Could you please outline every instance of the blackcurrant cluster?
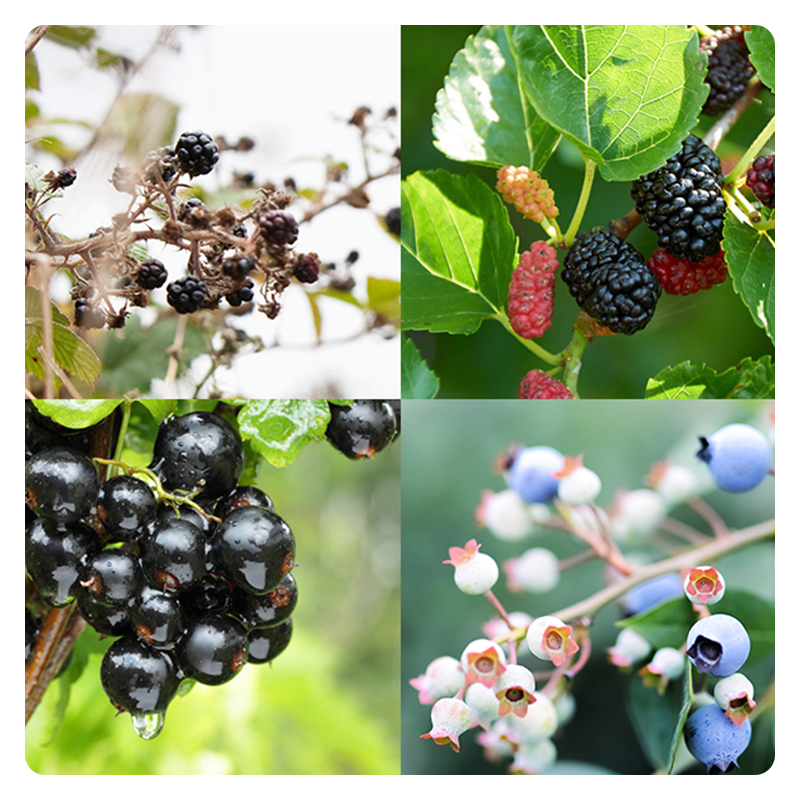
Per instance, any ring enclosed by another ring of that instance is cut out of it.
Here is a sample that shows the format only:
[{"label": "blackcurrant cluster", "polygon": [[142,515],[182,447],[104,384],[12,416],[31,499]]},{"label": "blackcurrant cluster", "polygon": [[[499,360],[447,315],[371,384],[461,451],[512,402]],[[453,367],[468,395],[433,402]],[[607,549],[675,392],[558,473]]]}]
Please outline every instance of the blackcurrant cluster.
[{"label": "blackcurrant cluster", "polygon": [[351,405],[344,405],[329,403],[331,418],[326,430],[326,437],[333,446],[347,457],[355,460],[372,458],[391,444],[400,434],[401,405],[399,400],[354,400]]},{"label": "blackcurrant cluster", "polygon": [[[95,463],[86,453],[59,440],[45,447],[40,436],[32,453],[26,440],[26,570],[44,604],[58,608],[75,604],[87,623],[103,636],[117,637],[103,657],[100,671],[101,683],[114,708],[131,713],[136,733],[149,740],[160,732],[169,703],[193,682],[220,686],[235,677],[247,663],[269,663],[287,648],[293,631],[292,615],[298,595],[294,577],[295,539],[291,528],[277,512],[269,496],[256,487],[239,484],[245,464],[243,444],[236,430],[221,416],[207,411],[168,417],[160,426],[149,468],[132,468],[101,483]],[[38,625],[26,612],[26,660]]]}]

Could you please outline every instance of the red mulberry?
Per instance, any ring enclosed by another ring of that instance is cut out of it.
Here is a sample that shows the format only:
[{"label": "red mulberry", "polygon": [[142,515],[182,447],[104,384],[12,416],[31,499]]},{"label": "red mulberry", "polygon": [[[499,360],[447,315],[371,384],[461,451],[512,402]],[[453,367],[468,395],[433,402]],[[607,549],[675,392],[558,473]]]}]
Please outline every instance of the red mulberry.
[{"label": "red mulberry", "polygon": [[553,310],[555,277],[559,264],[555,249],[545,242],[534,242],[529,250],[521,254],[519,263],[512,275],[508,295],[508,310],[510,322],[513,329],[519,336],[529,339],[541,337],[550,326]]}]

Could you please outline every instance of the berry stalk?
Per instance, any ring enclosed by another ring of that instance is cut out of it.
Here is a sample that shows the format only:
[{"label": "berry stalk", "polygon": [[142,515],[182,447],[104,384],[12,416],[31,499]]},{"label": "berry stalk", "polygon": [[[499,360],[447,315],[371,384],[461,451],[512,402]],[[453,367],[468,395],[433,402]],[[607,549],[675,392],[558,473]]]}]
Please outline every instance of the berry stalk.
[{"label": "berry stalk", "polygon": [[597,166],[595,162],[587,159],[585,162],[585,169],[583,183],[580,196],[571,222],[562,240],[565,247],[570,248],[580,228],[588,203]]}]

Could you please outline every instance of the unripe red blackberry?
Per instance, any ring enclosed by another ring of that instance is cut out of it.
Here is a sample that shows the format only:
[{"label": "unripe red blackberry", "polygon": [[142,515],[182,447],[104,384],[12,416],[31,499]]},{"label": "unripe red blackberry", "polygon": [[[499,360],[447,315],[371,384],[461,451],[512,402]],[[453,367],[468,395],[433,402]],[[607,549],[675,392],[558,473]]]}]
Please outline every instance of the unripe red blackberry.
[{"label": "unripe red blackberry", "polygon": [[574,399],[572,392],[562,383],[545,372],[535,369],[528,372],[520,384],[518,395],[521,399]]},{"label": "unripe red blackberry", "polygon": [[299,232],[299,226],[296,219],[291,213],[278,209],[273,209],[260,216],[259,223],[262,236],[267,243],[275,245],[291,245],[296,242]]},{"label": "unripe red blackberry", "polygon": [[546,217],[551,219],[557,216],[559,212],[554,202],[554,194],[547,182],[536,172],[526,167],[504,166],[498,170],[496,188],[507,202],[514,205],[516,209],[526,217],[536,222],[540,222]]},{"label": "unripe red blackberry", "polygon": [[508,310],[511,326],[519,336],[528,339],[541,337],[550,326],[553,309],[555,276],[559,265],[555,249],[544,242],[534,242],[528,251],[521,254],[519,264],[513,271],[508,294]]},{"label": "unripe red blackberry", "polygon": [[752,190],[757,199],[769,208],[775,208],[775,154],[768,156],[762,156],[756,159],[748,170],[746,182],[748,187]]},{"label": "unripe red blackberry", "polygon": [[658,280],[659,284],[666,293],[686,296],[722,283],[726,280],[728,273],[724,250],[720,250],[716,255],[710,256],[697,263],[670,255],[662,248],[658,248],[646,263]]}]

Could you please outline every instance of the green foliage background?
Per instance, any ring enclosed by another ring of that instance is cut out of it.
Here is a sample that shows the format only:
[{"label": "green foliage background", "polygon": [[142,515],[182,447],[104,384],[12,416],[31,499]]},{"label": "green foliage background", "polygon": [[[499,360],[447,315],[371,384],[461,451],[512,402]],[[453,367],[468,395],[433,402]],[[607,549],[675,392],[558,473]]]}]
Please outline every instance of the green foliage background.
[{"label": "green foliage background", "polygon": [[[585,547],[560,531],[543,528],[522,542],[503,542],[475,524],[474,512],[484,488],[499,492],[506,484],[493,470],[495,458],[514,442],[528,446],[549,445],[572,457],[582,454],[586,465],[597,472],[604,484],[598,503],[607,509],[618,490],[640,489],[652,464],[665,458],[693,469],[700,480],[704,499],[736,530],[772,518],[775,511],[775,484],[771,476],[753,491],[737,496],[713,489],[706,468],[695,456],[699,435],[709,435],[729,422],[746,422],[766,432],[770,401],[584,401],[580,403],[460,400],[432,402],[404,401],[404,450],[402,488],[403,561],[402,658],[403,733],[402,766],[404,774],[506,774],[511,759],[496,764],[485,760],[474,729],[461,735],[461,753],[418,737],[431,729],[430,706],[419,704],[417,691],[409,685],[439,655],[459,656],[468,642],[484,635],[481,626],[494,615],[484,598],[465,595],[453,583],[453,567],[442,564],[451,546],[462,546],[472,537],[500,564],[532,547],[546,547],[563,559],[582,551]],[[682,702],[680,680],[662,697],[642,689],[639,675],[623,673],[607,662],[605,649],[615,643],[621,612],[615,603],[599,611],[591,627],[592,653],[587,665],[576,677],[572,688],[576,703],[575,717],[558,730],[553,740],[559,754],[554,773],[614,771],[623,774],[651,774],[659,767],[648,756],[668,748]],[[493,590],[508,612],[523,611],[535,617],[551,613],[586,598],[605,586],[603,564],[592,560],[562,574],[559,585],[547,594],[509,593],[503,573]],[[731,592],[742,590],[774,603],[775,547],[768,542],[728,555],[716,562]],[[753,742],[739,761],[742,773],[759,774],[770,768],[774,756],[773,715],[768,709],[754,724]],[[750,658],[742,670],[756,686],[756,700],[770,704],[767,694],[774,681],[774,644],[765,657]],[[680,506],[671,515],[703,532],[709,529],[697,515]],[[653,544],[636,547],[636,554],[648,562],[665,557]],[[683,750],[679,760],[681,768],[705,773]],[[547,664],[526,654],[519,663],[543,672]],[[682,550],[686,543],[668,536],[659,542]],[[636,727],[648,715],[661,721],[658,729],[650,723]],[[727,612],[724,598],[713,611]]]},{"label": "green foliage background", "polygon": [[[168,709],[164,731],[149,743],[136,737],[128,714],[116,716],[102,689],[99,677],[101,654],[112,640],[101,641],[92,629],[84,631],[65,677],[52,683],[26,728],[26,761],[39,774],[395,774],[399,772],[399,499],[400,439],[370,462],[347,460],[324,440],[306,446],[291,465],[280,470],[265,463],[254,482],[271,496],[277,510],[290,524],[297,539],[297,579],[299,595],[290,647],[270,665],[247,665],[234,680],[220,687],[195,686],[187,696],[176,698]],[[70,678],[75,677],[84,658],[87,664],[65,695]]]},{"label": "green foliage background", "polygon": [[[730,279],[722,285],[689,297],[662,295],[656,314],[647,328],[630,337],[621,335],[597,338],[585,351],[580,383],[582,395],[590,398],[644,397],[647,380],[665,367],[689,360],[721,372],[749,357],[774,356],[774,347],[762,329],[755,326],[746,307],[736,295]],[[433,146],[432,119],[437,91],[442,87],[453,58],[480,26],[402,26],[402,105],[403,177],[419,170],[443,168],[457,174],[477,174],[491,187],[496,181],[494,170],[449,160]],[[466,336],[407,332],[440,380],[439,398],[516,398],[519,382],[529,369],[544,366],[498,325],[487,321],[474,335]],[[542,173],[554,190],[563,228],[579,200],[584,164],[575,147],[563,139]],[[739,120],[717,150],[722,160],[732,166],[774,113],[774,94],[764,91]],[[622,216],[633,208],[629,182],[607,182],[596,179],[581,230],[588,230]],[[553,326],[542,339],[540,344],[555,353],[568,343],[578,308],[560,278],[557,282]],[[526,220],[509,206],[511,220],[524,250],[535,240],[544,238],[541,226]],[[626,240],[647,256],[657,247],[655,233],[640,224]],[[715,119],[702,117],[696,132],[701,136]]]}]

